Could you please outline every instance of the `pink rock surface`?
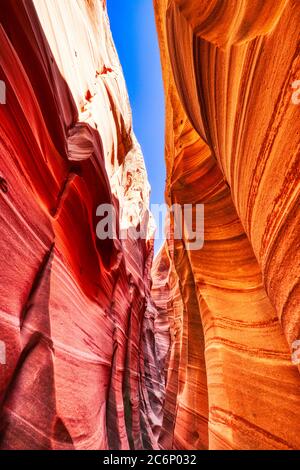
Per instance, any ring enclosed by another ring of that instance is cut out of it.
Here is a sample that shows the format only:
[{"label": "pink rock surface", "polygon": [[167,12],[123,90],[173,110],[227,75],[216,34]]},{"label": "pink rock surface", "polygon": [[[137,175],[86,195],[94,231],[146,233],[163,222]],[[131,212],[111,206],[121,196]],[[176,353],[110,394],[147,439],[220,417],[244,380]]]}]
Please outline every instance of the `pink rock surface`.
[{"label": "pink rock surface", "polygon": [[[105,0],[6,0],[0,16],[0,449],[295,449],[299,447],[300,376],[291,356],[299,337],[299,155],[298,108],[292,100],[292,84],[300,65],[297,42],[300,9],[296,0],[243,0],[243,7],[238,9],[234,0],[154,0],[166,96],[166,199],[169,204],[205,204],[205,239],[203,248],[191,251],[186,236],[176,241],[172,217],[167,227],[169,237],[153,262],[154,221],[149,209],[149,184],[141,150],[134,134],[126,86],[111,35]],[[100,219],[96,209],[102,204],[111,204],[118,217],[114,239],[104,240],[97,236]],[[146,233],[145,239],[122,238],[118,230],[140,229]]]},{"label": "pink rock surface", "polygon": [[[150,298],[150,271],[153,249],[153,224],[149,210],[149,185],[141,151],[132,130],[131,113],[121,68],[112,40],[104,1],[11,1],[0,11],[0,77],[7,86],[7,103],[0,106],[0,143],[1,167],[0,220],[1,240],[0,263],[0,332],[6,347],[7,363],[1,366],[0,387],[0,449],[117,449],[157,447],[158,431],[162,417],[161,408],[164,395],[164,376],[157,363],[153,338],[156,310]],[[113,204],[117,213],[122,211],[121,226],[128,227],[143,224],[148,232],[148,240],[99,240],[96,236],[96,208],[103,203]],[[144,362],[144,351],[148,359]]]}]

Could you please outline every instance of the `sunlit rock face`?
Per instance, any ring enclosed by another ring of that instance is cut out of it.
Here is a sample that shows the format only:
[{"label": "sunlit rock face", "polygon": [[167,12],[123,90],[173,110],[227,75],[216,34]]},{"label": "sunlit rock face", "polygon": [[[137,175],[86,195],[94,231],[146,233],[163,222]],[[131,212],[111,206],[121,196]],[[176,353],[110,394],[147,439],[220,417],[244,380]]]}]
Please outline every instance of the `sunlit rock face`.
[{"label": "sunlit rock face", "polygon": [[205,205],[205,237],[203,250],[186,251],[186,240],[170,240],[160,252],[153,267],[153,296],[164,318],[169,317],[171,343],[165,408],[160,441],[161,447],[225,449],[299,449],[300,378],[298,368],[290,360],[294,342],[300,339],[299,230],[299,128],[300,108],[294,95],[293,83],[300,78],[299,43],[300,5],[297,0],[247,0],[243,2],[211,0],[154,0],[166,96],[166,155],[167,175],[166,196],[169,204],[201,203]]},{"label": "sunlit rock face", "polygon": [[[238,9],[236,0],[154,0],[166,95],[166,196],[168,204],[205,204],[205,237],[203,249],[188,251],[186,239],[175,239],[173,219],[167,227],[168,239],[153,262],[153,223],[149,208],[149,186],[142,153],[132,129],[131,113],[122,71],[111,36],[104,0],[7,0],[0,12],[0,353],[0,449],[173,449],[299,449],[300,380],[295,349],[300,341],[299,300],[299,95],[295,90],[300,79],[299,40],[300,9],[298,0],[245,0]],[[118,217],[116,233],[112,240],[101,240],[97,207],[110,203]],[[120,238],[118,229],[142,229],[147,236],[139,240]]]},{"label": "sunlit rock face", "polygon": [[[6,104],[0,104],[0,226],[1,240],[0,263],[0,338],[6,350],[6,365],[1,362],[0,391],[0,448],[5,449],[98,449],[157,448],[164,400],[165,359],[169,338],[167,333],[160,350],[153,340],[157,311],[150,297],[150,274],[153,250],[153,224],[149,210],[149,186],[142,154],[132,130],[131,113],[122,72],[112,39],[104,1],[96,0],[26,0],[6,1],[0,12],[0,79],[6,86]],[[117,214],[122,213],[120,224],[124,228],[142,226],[147,234],[146,240],[101,240],[95,235],[99,219],[96,215],[97,206],[104,204],[113,204]]]}]

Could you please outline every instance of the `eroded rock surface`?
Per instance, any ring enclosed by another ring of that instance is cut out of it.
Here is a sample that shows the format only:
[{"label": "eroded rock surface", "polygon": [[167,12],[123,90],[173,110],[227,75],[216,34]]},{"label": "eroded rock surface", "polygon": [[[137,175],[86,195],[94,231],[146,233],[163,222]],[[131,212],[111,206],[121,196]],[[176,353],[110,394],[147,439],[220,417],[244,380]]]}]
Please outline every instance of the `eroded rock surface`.
[{"label": "eroded rock surface", "polygon": [[186,250],[187,240],[175,240],[164,247],[153,267],[153,295],[158,305],[167,305],[163,313],[168,316],[173,336],[167,384],[166,404],[160,443],[176,448],[243,449],[299,449],[300,375],[291,359],[292,344],[300,338],[299,229],[299,127],[300,109],[292,98],[294,81],[300,77],[299,42],[300,4],[295,0],[269,1],[169,0],[154,0],[166,96],[166,151],[167,181],[166,194],[169,205],[191,203],[205,205],[205,237],[203,250]]},{"label": "eroded rock surface", "polygon": [[[299,48],[300,9],[298,0],[154,0],[166,96],[166,196],[168,204],[205,204],[205,236],[203,249],[189,250],[187,240],[174,239],[174,220],[166,227],[170,236],[153,263],[153,222],[149,207],[149,184],[141,150],[132,130],[131,113],[122,71],[110,33],[105,0],[7,0],[0,12],[0,338],[0,449],[159,449],[299,449],[300,375],[291,358],[300,339],[299,316],[299,102],[293,98],[294,84],[300,79]],[[121,221],[112,240],[97,238],[97,206],[110,203]],[[118,229],[143,229],[146,239],[121,238]]]}]

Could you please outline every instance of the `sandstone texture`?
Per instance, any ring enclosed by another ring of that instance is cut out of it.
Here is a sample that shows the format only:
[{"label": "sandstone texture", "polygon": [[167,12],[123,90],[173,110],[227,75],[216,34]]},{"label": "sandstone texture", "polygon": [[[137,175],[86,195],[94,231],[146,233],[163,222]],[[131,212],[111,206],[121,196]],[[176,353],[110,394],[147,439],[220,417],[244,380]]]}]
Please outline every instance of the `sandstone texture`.
[{"label": "sandstone texture", "polygon": [[166,157],[167,173],[166,196],[169,205],[191,203],[205,205],[205,233],[203,250],[187,250],[187,240],[172,240],[174,226],[170,225],[171,238],[158,255],[153,267],[153,297],[161,314],[169,319],[171,339],[170,360],[167,378],[166,399],[160,445],[180,449],[297,449],[300,445],[300,378],[298,368],[291,361],[292,344],[300,338],[300,270],[299,187],[300,183],[299,130],[300,107],[293,99],[293,84],[300,76],[299,43],[300,6],[297,0],[227,0],[154,0],[161,53],[166,100]]},{"label": "sandstone texture", "polygon": [[[166,223],[166,242],[153,260],[155,225],[149,207],[150,189],[142,152],[133,131],[131,112],[122,70],[111,35],[105,0],[5,0],[0,16],[0,449],[80,449],[277,449],[284,450],[300,448],[300,374],[291,355],[300,336],[300,239],[299,218],[300,180],[299,133],[300,103],[296,90],[300,83],[299,37],[300,5],[299,0],[154,0],[166,99],[166,200],[169,205],[204,204],[204,244],[201,249],[191,250],[188,238],[176,239],[173,216]],[[99,205],[112,208],[117,220],[110,239],[101,239]],[[144,237],[136,239],[134,229],[143,231]],[[122,230],[129,230],[127,238],[122,237]]]}]

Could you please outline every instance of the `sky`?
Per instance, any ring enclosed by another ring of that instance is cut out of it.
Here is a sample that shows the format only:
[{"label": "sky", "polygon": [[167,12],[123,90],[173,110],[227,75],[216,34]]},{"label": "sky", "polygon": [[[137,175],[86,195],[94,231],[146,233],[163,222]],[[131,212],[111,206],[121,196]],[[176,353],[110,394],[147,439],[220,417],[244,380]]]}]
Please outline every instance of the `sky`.
[{"label": "sky", "polygon": [[[164,204],[165,174],[164,145],[165,113],[164,98],[160,59],[152,0],[107,0],[107,6],[112,33],[124,74],[132,110],[134,131],[142,148],[151,187],[151,204]],[[162,242],[161,238],[155,241],[155,252],[159,248]]]}]

